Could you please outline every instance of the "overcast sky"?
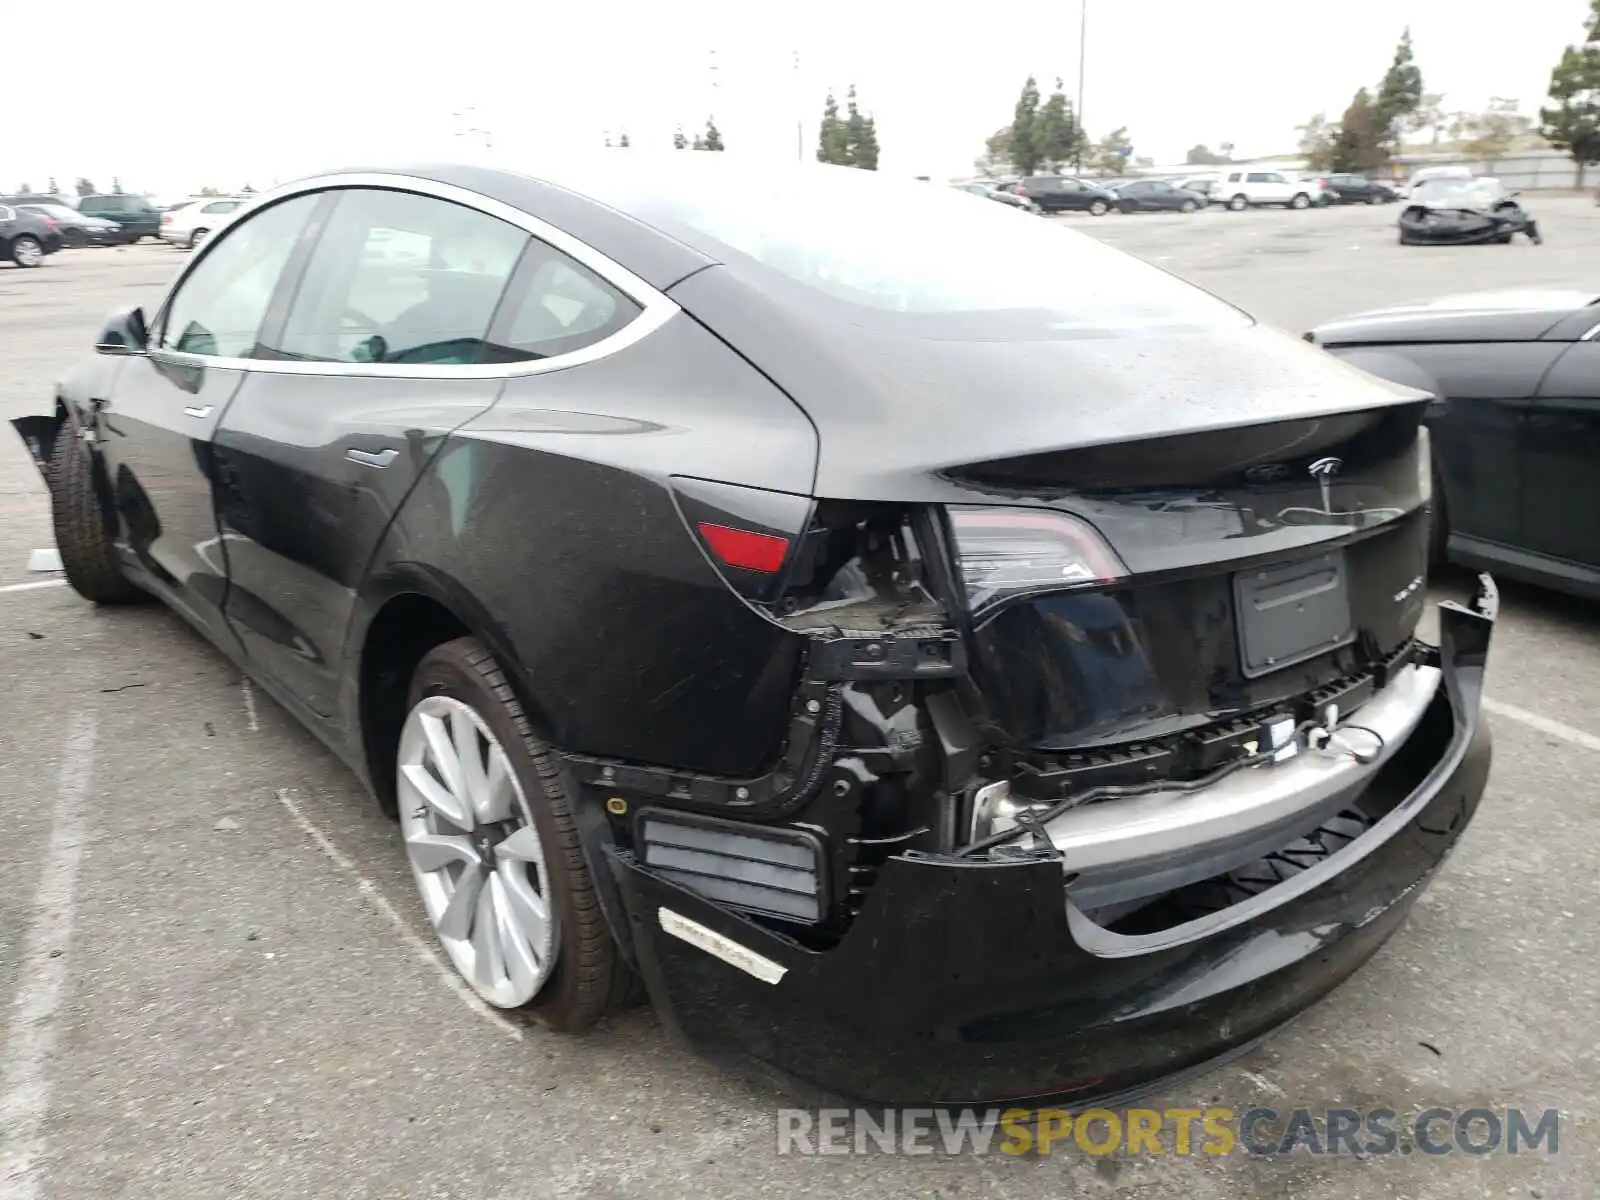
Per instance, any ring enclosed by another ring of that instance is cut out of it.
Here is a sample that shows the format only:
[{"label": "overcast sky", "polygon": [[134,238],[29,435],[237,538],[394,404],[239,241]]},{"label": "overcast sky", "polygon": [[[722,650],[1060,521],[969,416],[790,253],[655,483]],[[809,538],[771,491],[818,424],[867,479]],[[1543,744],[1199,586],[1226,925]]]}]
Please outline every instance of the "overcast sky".
[{"label": "overcast sky", "polygon": [[[883,170],[943,177],[968,171],[986,136],[1008,120],[1023,77],[1035,72],[1046,91],[1058,75],[1075,94],[1079,59],[1078,0],[1012,0],[980,4],[870,0],[806,6],[708,0],[613,0],[584,4],[454,0],[444,5],[370,6],[332,0],[277,0],[244,8],[205,0],[161,0],[158,19],[133,21],[109,0],[77,0],[70,23],[76,33],[35,53],[7,55],[5,89],[13,109],[35,107],[29,138],[7,138],[0,189],[56,178],[63,190],[79,175],[165,195],[212,187],[266,186],[326,167],[435,158],[463,148],[462,129],[488,128],[501,156],[531,158],[543,148],[599,143],[605,131],[626,129],[634,143],[667,144],[678,122],[692,134],[713,111],[731,149],[794,157],[801,119],[805,154],[813,153],[823,93],[855,83],[878,124]],[[1445,92],[1451,108],[1478,109],[1490,95],[1514,97],[1535,114],[1561,48],[1581,36],[1586,0],[1527,0],[1511,6],[1455,0],[1338,0],[1320,5],[1266,0],[1088,0],[1085,119],[1092,135],[1126,124],[1137,154],[1172,163],[1196,142],[1234,142],[1237,156],[1293,151],[1296,125],[1318,110],[1336,118],[1356,87],[1380,78],[1403,26],[1410,24],[1427,90]]]}]

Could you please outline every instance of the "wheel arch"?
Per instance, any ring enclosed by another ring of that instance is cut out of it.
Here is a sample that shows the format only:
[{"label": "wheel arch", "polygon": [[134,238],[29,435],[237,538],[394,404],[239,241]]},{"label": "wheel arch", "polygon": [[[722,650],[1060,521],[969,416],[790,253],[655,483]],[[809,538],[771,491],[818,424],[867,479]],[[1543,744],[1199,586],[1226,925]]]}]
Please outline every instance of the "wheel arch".
[{"label": "wheel arch", "polygon": [[414,562],[391,565],[364,586],[346,665],[355,688],[351,706],[358,735],[356,740],[369,784],[384,812],[394,815],[394,755],[411,677],[417,664],[433,647],[462,636],[476,637],[495,654],[535,731],[548,728],[530,682],[508,638],[468,589],[444,573]]}]

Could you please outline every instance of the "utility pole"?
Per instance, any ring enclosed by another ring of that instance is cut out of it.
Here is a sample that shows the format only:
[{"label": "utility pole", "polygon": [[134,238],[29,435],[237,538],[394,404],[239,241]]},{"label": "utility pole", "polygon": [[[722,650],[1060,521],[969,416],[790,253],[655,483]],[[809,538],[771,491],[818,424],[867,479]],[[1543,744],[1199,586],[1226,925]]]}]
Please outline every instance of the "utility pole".
[{"label": "utility pole", "polygon": [[1084,108],[1084,84],[1086,57],[1087,0],[1080,0],[1080,49],[1077,104],[1075,118],[1078,135],[1074,147],[1075,171],[1081,173],[1082,169],[1082,151],[1087,136],[1083,120]]},{"label": "utility pole", "polygon": [[793,60],[795,80],[795,98],[797,115],[796,122],[797,148],[797,159],[804,162],[803,107],[803,89],[801,85],[799,50],[794,50],[793,55]]}]

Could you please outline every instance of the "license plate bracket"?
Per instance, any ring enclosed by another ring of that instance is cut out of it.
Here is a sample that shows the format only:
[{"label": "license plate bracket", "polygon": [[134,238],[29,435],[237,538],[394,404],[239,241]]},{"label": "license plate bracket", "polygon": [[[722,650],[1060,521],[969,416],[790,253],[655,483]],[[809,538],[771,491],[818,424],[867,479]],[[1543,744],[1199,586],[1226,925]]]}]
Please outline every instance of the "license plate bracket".
[{"label": "license plate bracket", "polygon": [[1345,555],[1338,551],[1282,565],[1235,573],[1233,583],[1242,672],[1246,678],[1255,678],[1320,655],[1354,640]]}]

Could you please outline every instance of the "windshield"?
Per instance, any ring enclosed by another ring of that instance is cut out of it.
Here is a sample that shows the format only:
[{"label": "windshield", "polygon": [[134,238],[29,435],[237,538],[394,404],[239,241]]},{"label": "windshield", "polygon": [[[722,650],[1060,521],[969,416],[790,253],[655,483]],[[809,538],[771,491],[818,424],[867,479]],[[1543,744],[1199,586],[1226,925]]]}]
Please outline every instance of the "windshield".
[{"label": "windshield", "polygon": [[753,170],[699,164],[652,173],[648,187],[590,173],[582,187],[760,280],[763,291],[820,316],[927,338],[1010,341],[1116,336],[1137,331],[1234,328],[1251,324],[1250,317],[1191,284],[1089,237],[997,205],[974,205],[944,190],[843,168],[823,167]]},{"label": "windshield", "polygon": [[1430,205],[1477,209],[1490,208],[1507,197],[1505,190],[1499,179],[1487,177],[1472,178],[1436,178],[1420,184],[1413,192],[1413,200]]}]

